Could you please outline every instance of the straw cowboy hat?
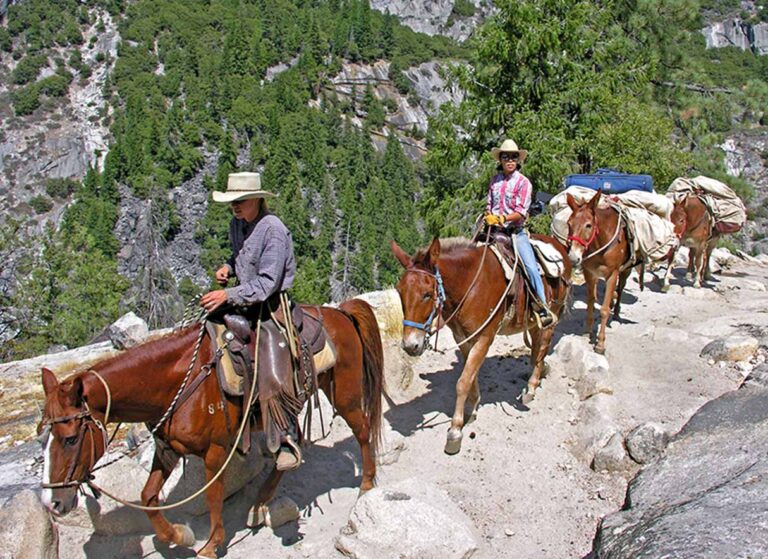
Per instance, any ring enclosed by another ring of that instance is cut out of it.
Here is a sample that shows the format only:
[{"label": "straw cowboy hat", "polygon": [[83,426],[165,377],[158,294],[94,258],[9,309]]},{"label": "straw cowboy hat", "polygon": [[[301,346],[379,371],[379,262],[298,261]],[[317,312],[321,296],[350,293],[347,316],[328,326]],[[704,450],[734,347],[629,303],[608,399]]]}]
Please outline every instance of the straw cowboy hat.
[{"label": "straw cowboy hat", "polygon": [[514,152],[519,154],[519,163],[522,163],[526,158],[528,154],[528,151],[519,149],[515,141],[509,139],[505,139],[500,147],[496,148],[496,147],[491,150],[491,154],[493,158],[499,161],[500,154],[506,152]]},{"label": "straw cowboy hat", "polygon": [[212,194],[214,202],[228,203],[255,198],[277,197],[274,193],[261,189],[260,173],[249,172],[229,173],[228,178],[227,190],[223,192],[215,191]]}]

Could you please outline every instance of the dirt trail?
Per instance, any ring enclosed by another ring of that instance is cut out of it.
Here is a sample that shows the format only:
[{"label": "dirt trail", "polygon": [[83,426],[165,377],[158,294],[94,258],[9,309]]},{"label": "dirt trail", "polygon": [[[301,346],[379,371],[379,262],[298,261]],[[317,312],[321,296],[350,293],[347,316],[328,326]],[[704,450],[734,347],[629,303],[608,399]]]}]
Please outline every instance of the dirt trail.
[{"label": "dirt trail", "polygon": [[[379,467],[379,486],[385,486],[414,476],[445,490],[473,522],[480,540],[479,558],[580,558],[589,552],[598,518],[621,507],[627,480],[624,476],[595,473],[573,455],[569,445],[577,434],[579,400],[569,386],[574,364],[561,363],[555,354],[548,357],[549,373],[529,409],[516,403],[530,369],[520,336],[498,337],[480,373],[482,400],[477,420],[466,428],[461,454],[445,456],[443,448],[461,363],[456,352],[442,354],[430,352],[413,362],[414,380],[405,392],[392,391],[396,405],[384,414],[393,430],[405,437],[406,446],[395,463]],[[737,332],[766,337],[768,333],[767,267],[737,262],[714,282],[714,289],[673,288],[673,292],[663,295],[653,283],[641,294],[636,281],[631,279],[624,297],[623,320],[610,326],[607,338],[611,418],[625,433],[642,422],[655,421],[674,434],[702,404],[738,386],[744,375],[733,365],[708,364],[698,353],[709,340]],[[255,533],[244,528],[246,515],[256,490],[253,484],[225,504],[229,540],[227,557],[242,558],[259,556],[306,557],[340,557],[333,544],[356,499],[360,473],[358,449],[348,429],[336,417],[331,435],[307,450],[305,465],[285,477],[279,493],[293,498],[302,510],[301,522],[275,530],[264,528]],[[61,530],[61,557],[189,557],[189,551],[159,548],[152,537],[105,538],[71,528]],[[583,288],[576,288],[575,309],[557,326],[556,343],[565,336],[583,332]],[[207,533],[206,516],[192,522],[201,545]],[[450,335],[441,334],[441,345],[450,343]]]}]

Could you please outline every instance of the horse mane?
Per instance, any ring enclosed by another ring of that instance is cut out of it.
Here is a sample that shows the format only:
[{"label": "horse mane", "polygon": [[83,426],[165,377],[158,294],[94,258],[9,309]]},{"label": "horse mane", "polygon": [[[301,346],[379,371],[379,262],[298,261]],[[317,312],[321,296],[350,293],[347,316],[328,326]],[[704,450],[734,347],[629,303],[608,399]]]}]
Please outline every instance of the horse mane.
[{"label": "horse mane", "polygon": [[[450,237],[448,238],[440,239],[440,250],[441,254],[448,255],[463,250],[475,248],[476,244],[466,237]],[[424,261],[429,251],[429,245],[418,250],[413,258],[414,262]]]},{"label": "horse mane", "polygon": [[200,326],[196,323],[185,328],[167,334],[155,339],[136,345],[117,355],[106,358],[92,365],[89,369],[94,369],[100,372],[109,368],[113,365],[117,365],[121,368],[128,368],[140,365],[148,360],[153,361],[162,354],[175,353],[188,347],[190,343],[190,333],[197,332]]}]

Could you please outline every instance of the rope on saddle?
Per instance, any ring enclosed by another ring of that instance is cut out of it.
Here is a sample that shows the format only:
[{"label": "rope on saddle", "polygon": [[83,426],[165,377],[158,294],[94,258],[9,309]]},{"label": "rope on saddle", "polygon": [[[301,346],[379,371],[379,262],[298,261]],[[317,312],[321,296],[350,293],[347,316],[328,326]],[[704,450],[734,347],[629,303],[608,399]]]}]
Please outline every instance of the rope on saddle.
[{"label": "rope on saddle", "polygon": [[[90,487],[94,490],[102,493],[113,500],[131,508],[147,511],[158,511],[169,510],[184,505],[197,497],[206,491],[223,473],[229,464],[238,447],[237,442],[243,434],[244,429],[249,420],[250,412],[256,390],[258,375],[258,352],[256,350],[254,360],[254,373],[252,382],[250,402],[243,402],[243,417],[237,435],[227,458],[216,474],[201,488],[193,494],[186,498],[175,503],[165,505],[151,506],[142,505],[122,499],[106,491],[102,488],[96,485],[92,480],[87,482]],[[258,318],[256,329],[256,347],[259,348],[259,341],[261,326],[261,318]],[[257,315],[261,317],[261,311]]]}]

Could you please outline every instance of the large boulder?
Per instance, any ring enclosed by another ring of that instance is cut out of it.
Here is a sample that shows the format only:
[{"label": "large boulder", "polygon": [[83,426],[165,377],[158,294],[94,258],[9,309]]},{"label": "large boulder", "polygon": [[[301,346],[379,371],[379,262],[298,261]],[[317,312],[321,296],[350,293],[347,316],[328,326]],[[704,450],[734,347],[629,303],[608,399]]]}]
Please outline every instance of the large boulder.
[{"label": "large boulder", "polygon": [[25,490],[17,494],[0,512],[0,556],[18,559],[55,559],[59,558],[58,549],[58,537],[49,514],[36,494],[30,490]]},{"label": "large boulder", "polygon": [[768,462],[764,459],[768,451],[768,390],[755,386],[744,386],[740,390],[728,393],[702,407],[673,439],[662,458],[644,468],[628,487],[624,510],[605,517],[598,528],[593,547],[594,556],[599,559],[637,557],[693,558],[702,557],[768,557],[768,531],[759,528],[768,524]]},{"label": "large boulder", "polygon": [[649,463],[656,459],[664,452],[669,440],[669,434],[658,424],[649,422],[638,426],[629,433],[626,439],[626,446],[631,458],[638,463],[643,464]]},{"label": "large boulder", "polygon": [[149,334],[147,323],[131,311],[121,317],[107,328],[107,335],[116,349],[126,349],[137,345],[143,342]]},{"label": "large boulder", "polygon": [[420,479],[410,478],[387,488],[376,488],[363,495],[356,503],[350,515],[349,523],[342,531],[336,542],[337,549],[347,556],[356,559],[377,559],[383,557],[396,557],[400,559],[468,559],[478,550],[478,542],[470,521],[444,492]]},{"label": "large boulder", "polygon": [[756,352],[759,346],[758,340],[752,336],[736,335],[714,340],[706,345],[702,350],[700,356],[718,361],[741,361],[751,358]]}]

